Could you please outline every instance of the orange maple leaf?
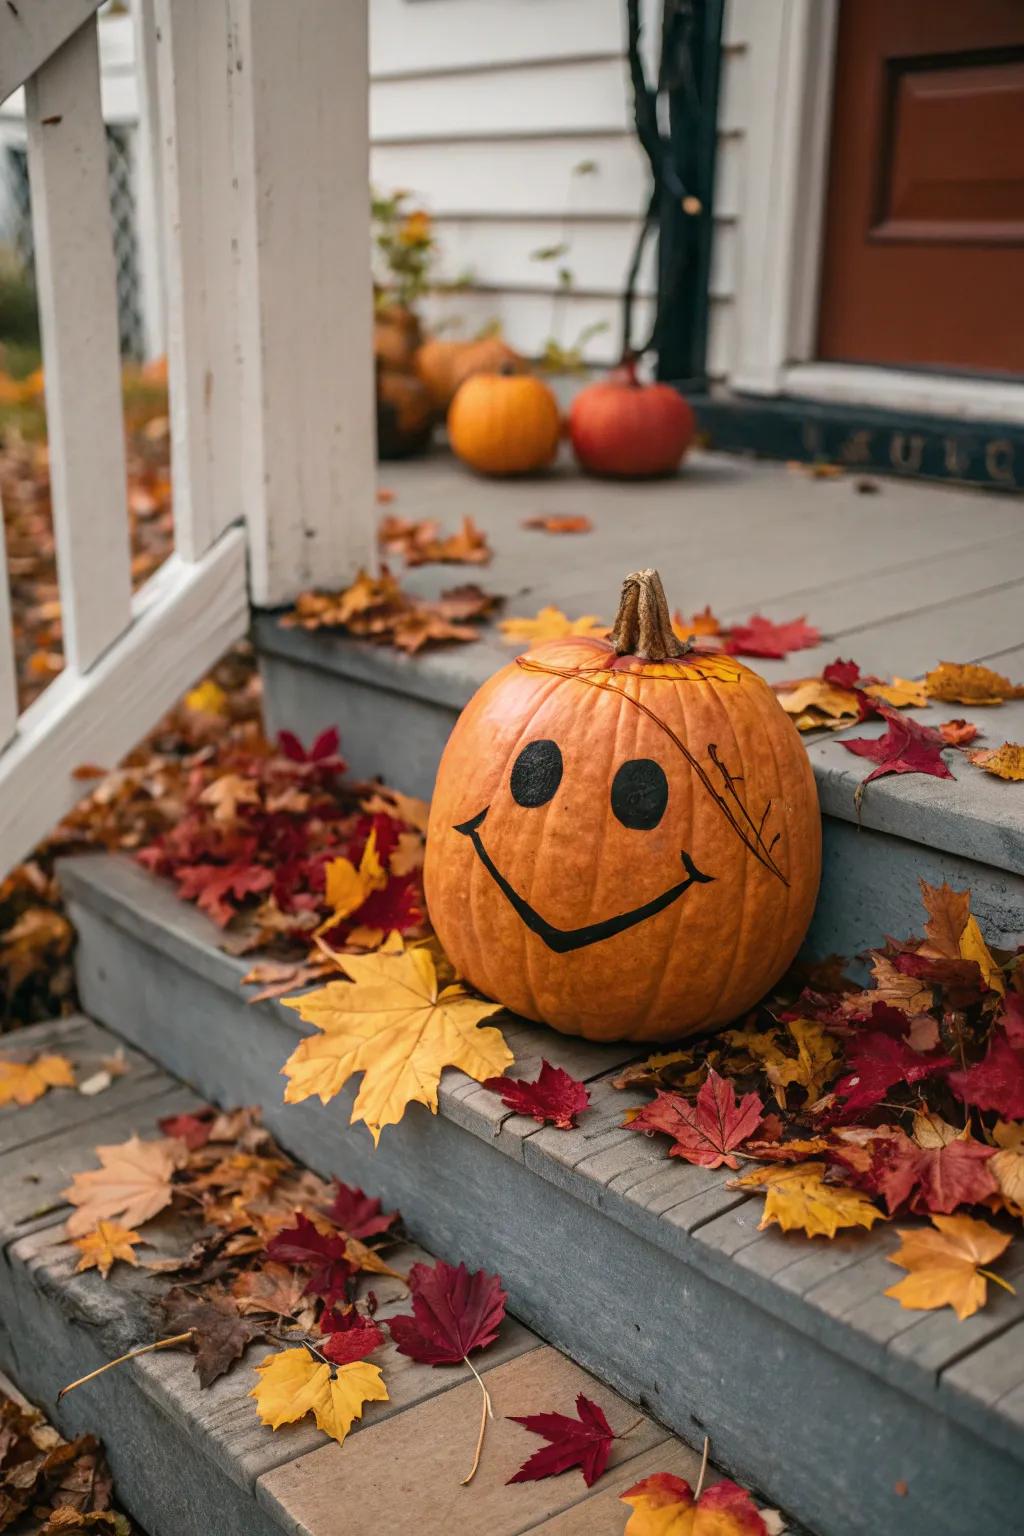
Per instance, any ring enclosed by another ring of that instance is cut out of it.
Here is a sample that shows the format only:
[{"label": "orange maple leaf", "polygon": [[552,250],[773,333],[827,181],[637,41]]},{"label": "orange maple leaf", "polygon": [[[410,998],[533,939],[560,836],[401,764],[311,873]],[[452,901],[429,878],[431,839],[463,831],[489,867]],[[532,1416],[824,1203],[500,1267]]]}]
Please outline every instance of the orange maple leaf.
[{"label": "orange maple leaf", "polygon": [[67,1220],[67,1233],[73,1238],[92,1231],[100,1222],[120,1217],[129,1226],[141,1225],[167,1206],[173,1198],[172,1175],[188,1160],[185,1142],[171,1138],[145,1142],[134,1136],[122,1144],[98,1146],[95,1150],[102,1166],[98,1169],[77,1173],[72,1184],[61,1193],[77,1208]]},{"label": "orange maple leaf", "polygon": [[1013,1286],[984,1266],[999,1258],[1011,1242],[1011,1235],[999,1231],[987,1223],[967,1215],[932,1215],[932,1228],[896,1229],[903,1245],[888,1257],[891,1262],[905,1268],[909,1273],[884,1293],[899,1300],[903,1308],[927,1310],[950,1305],[960,1320],[964,1320],[986,1304],[988,1279],[1014,1294]]},{"label": "orange maple leaf", "polygon": [[26,1062],[0,1060],[0,1106],[12,1103],[23,1107],[33,1104],[52,1087],[75,1087],[74,1070],[70,1061],[62,1055],[42,1053]]}]

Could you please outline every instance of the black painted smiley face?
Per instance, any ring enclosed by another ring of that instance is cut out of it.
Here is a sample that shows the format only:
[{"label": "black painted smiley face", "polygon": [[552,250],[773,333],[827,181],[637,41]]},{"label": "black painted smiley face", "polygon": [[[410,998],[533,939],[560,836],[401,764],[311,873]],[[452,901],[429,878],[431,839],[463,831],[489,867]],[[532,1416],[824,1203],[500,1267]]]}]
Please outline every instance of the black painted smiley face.
[{"label": "black painted smiley face", "polygon": [[[490,807],[453,829],[469,837],[481,862],[526,926],[554,951],[562,954],[610,938],[663,911],[696,883],[708,883],[714,878],[700,871],[685,848],[679,854],[687,877],[647,903],[615,916],[575,929],[561,929],[548,922],[519,894],[490,858],[480,832]],[[626,761],[615,772],[609,791],[612,813],[626,829],[649,832],[659,824],[669,803],[669,783],[663,768],[653,759],[639,758]],[[564,766],[561,750],[553,739],[537,739],[524,746],[513,764],[508,785],[513,799],[525,811],[539,808],[552,801],[562,782]]]}]

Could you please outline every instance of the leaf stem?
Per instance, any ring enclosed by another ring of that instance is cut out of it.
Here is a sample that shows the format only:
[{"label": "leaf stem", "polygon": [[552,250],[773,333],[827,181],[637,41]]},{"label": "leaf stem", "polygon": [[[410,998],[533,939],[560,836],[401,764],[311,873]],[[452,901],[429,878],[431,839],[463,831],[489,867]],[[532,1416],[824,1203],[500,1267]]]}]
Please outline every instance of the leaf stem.
[{"label": "leaf stem", "polygon": [[494,1415],[490,1395],[479,1374],[468,1358],[464,1356],[464,1362],[469,1368],[479,1384],[483,1396],[480,1427],[473,1462],[470,1470],[466,1477],[462,1480],[460,1486],[467,1486],[474,1478],[479,1466],[488,1418],[493,1419]]},{"label": "leaf stem", "polygon": [[114,1367],[143,1355],[191,1341],[195,1329],[188,1329],[182,1333],[142,1346],[113,1359],[95,1370],[65,1386],[57,1394],[58,1403],[67,1393],[92,1380]]},{"label": "leaf stem", "polygon": [[709,1459],[710,1442],[709,1438],[706,1434],[704,1438],[701,1466],[694,1496],[694,1505],[700,1499]]},{"label": "leaf stem", "polygon": [[1015,1287],[1009,1282],[999,1275],[990,1270],[980,1267],[976,1273],[995,1283],[1011,1294],[1016,1295]]}]

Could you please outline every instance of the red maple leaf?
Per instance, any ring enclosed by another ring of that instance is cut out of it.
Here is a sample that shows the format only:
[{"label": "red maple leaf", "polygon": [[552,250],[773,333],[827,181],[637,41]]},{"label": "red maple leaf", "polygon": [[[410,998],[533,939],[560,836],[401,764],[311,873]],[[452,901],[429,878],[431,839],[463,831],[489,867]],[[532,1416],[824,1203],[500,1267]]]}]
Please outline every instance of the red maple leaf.
[{"label": "red maple leaf", "polygon": [[600,1407],[581,1393],[576,1398],[577,1419],[554,1411],[524,1416],[507,1416],[514,1422],[549,1441],[548,1445],[533,1453],[509,1480],[509,1484],[540,1480],[563,1473],[579,1466],[587,1487],[591,1487],[605,1470],[615,1435]]},{"label": "red maple leaf", "polygon": [[954,776],[941,756],[947,744],[938,731],[919,724],[911,718],[883,704],[877,704],[877,711],[888,723],[888,730],[877,739],[861,738],[843,740],[842,745],[855,754],[870,759],[877,765],[864,779],[858,789],[858,796],[866,784],[877,778],[889,774],[920,773],[951,780]]},{"label": "red maple leaf", "polygon": [[962,1071],[950,1072],[948,1079],[951,1089],[967,1104],[983,1110],[994,1110],[1007,1120],[1024,1119],[1024,1050],[1017,1049],[1012,1042],[1021,1026],[1011,1014],[1009,1025],[1004,1014],[1001,1024],[996,1026],[984,1059]]},{"label": "red maple leaf", "polygon": [[373,1319],[358,1311],[354,1307],[345,1313],[338,1313],[334,1308],[326,1309],[320,1319],[320,1330],[326,1336],[318,1345],[319,1352],[328,1358],[334,1365],[342,1365],[364,1359],[385,1342],[385,1335]]},{"label": "red maple leaf", "polygon": [[316,737],[308,751],[303,746],[299,738],[291,731],[283,730],[278,733],[278,747],[282,755],[290,761],[301,764],[320,763],[330,759],[337,759],[340,743],[340,736],[337,728],[332,727],[325,730]]},{"label": "red maple leaf", "polygon": [[736,1169],[739,1165],[732,1153],[756,1130],[761,1121],[763,1105],[757,1094],[749,1093],[737,1102],[734,1084],[711,1069],[694,1102],[675,1092],[659,1092],[653,1102],[644,1106],[629,1123],[629,1129],[648,1133],[660,1131],[674,1138],[668,1154],[701,1166],[715,1168],[724,1165]]},{"label": "red maple leaf", "polygon": [[210,1138],[215,1112],[212,1108],[194,1114],[183,1113],[158,1119],[158,1126],[165,1136],[183,1141],[189,1151],[196,1151],[204,1147]]},{"label": "red maple leaf", "polygon": [[382,1212],[382,1200],[369,1197],[360,1189],[335,1179],[334,1184],[335,1190],[334,1199],[328,1213],[332,1221],[349,1237],[364,1240],[388,1230],[397,1218],[398,1212]]},{"label": "red maple leaf", "polygon": [[839,1163],[858,1186],[883,1197],[890,1215],[909,1201],[910,1209],[919,1213],[950,1213],[960,1205],[977,1203],[997,1192],[998,1184],[987,1163],[996,1151],[976,1141],[956,1139],[936,1147],[921,1147],[900,1129],[887,1129],[884,1135],[872,1138],[863,1145],[837,1143],[828,1149],[829,1160]]},{"label": "red maple leaf", "polygon": [[821,638],[820,632],[802,618],[778,624],[759,614],[754,614],[746,625],[735,626],[731,629],[725,648],[731,654],[773,659],[784,659],[788,652],[817,645]]},{"label": "red maple leaf", "polygon": [[472,1351],[487,1347],[496,1338],[505,1313],[507,1294],[502,1288],[500,1278],[483,1270],[470,1273],[463,1262],[456,1267],[439,1260],[433,1267],[418,1263],[409,1270],[409,1283],[413,1316],[394,1316],[387,1323],[399,1352],[421,1363],[439,1365],[459,1363]]},{"label": "red maple leaf", "polygon": [[332,1302],[343,1293],[346,1283],[353,1272],[353,1267],[346,1256],[346,1241],[342,1234],[324,1236],[307,1216],[299,1212],[296,1216],[294,1226],[280,1230],[266,1244],[267,1256],[277,1262],[308,1269],[310,1273],[305,1293],[329,1298]]},{"label": "red maple leaf", "polygon": [[[695,1500],[690,1483],[671,1473],[655,1473],[620,1494],[620,1499],[631,1503],[637,1498],[643,1498],[646,1511],[678,1510],[680,1517],[690,1510],[694,1510],[696,1523],[683,1526],[681,1519],[678,1523],[659,1525],[657,1529],[718,1532],[730,1536],[768,1536],[768,1528],[748,1492],[729,1480],[724,1480],[706,1489]],[[702,1514],[708,1517],[706,1522],[699,1521]]]},{"label": "red maple leaf", "polygon": [[247,896],[267,889],[273,882],[273,870],[252,863],[249,855],[228,865],[204,864],[179,866],[174,873],[179,885],[179,895],[188,900],[193,900],[220,926],[225,927],[236,914],[237,907],[230,904],[228,897],[240,903]]},{"label": "red maple leaf", "polygon": [[855,1038],[847,1051],[847,1060],[853,1070],[836,1083],[835,1093],[845,1101],[841,1113],[844,1120],[868,1110],[884,1098],[889,1089],[899,1084],[914,1084],[953,1065],[952,1058],[946,1055],[925,1055],[915,1051],[903,1040],[879,1030],[872,1030]]},{"label": "red maple leaf", "polygon": [[861,681],[861,676],[858,664],[851,660],[844,661],[838,657],[834,662],[825,666],[822,675],[824,680],[834,686],[849,689],[856,689]]},{"label": "red maple leaf", "polygon": [[979,966],[974,960],[928,955],[915,952],[896,953],[892,958],[894,968],[902,973],[925,981],[944,990],[948,1005],[955,1008],[966,1008],[978,1002],[989,991]]},{"label": "red maple leaf", "polygon": [[562,1069],[550,1065],[546,1060],[542,1060],[540,1073],[534,1082],[503,1076],[486,1079],[482,1084],[485,1088],[500,1095],[505,1106],[519,1114],[530,1116],[539,1123],[551,1122],[556,1128],[568,1130],[575,1126],[575,1117],[590,1105],[590,1096],[587,1087]]}]

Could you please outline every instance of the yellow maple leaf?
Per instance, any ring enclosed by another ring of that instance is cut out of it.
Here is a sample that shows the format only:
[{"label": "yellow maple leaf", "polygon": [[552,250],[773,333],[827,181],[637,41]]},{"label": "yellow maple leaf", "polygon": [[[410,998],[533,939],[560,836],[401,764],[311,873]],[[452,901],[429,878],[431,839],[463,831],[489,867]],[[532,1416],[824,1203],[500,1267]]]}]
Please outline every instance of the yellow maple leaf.
[{"label": "yellow maple leaf", "polygon": [[970,761],[989,773],[1009,781],[1024,781],[1024,745],[1006,742],[997,749],[979,749],[968,754]]},{"label": "yellow maple leaf", "polygon": [[824,1179],[825,1164],[808,1162],[798,1164],[761,1167],[738,1179],[729,1181],[728,1188],[765,1189],[766,1203],[759,1230],[776,1222],[784,1231],[802,1230],[810,1236],[834,1237],[840,1227],[861,1227],[870,1229],[874,1222],[883,1219],[883,1214],[862,1192],[839,1185],[827,1184]]},{"label": "yellow maple leaf", "polygon": [[1024,1150],[1009,1148],[1003,1148],[996,1152],[987,1165],[997,1180],[1004,1207],[1012,1214],[1020,1218],[1024,1218]]},{"label": "yellow maple leaf", "polygon": [[208,678],[186,694],[183,703],[190,712],[220,715],[226,713],[227,694],[212,678]]},{"label": "yellow maple leaf", "polygon": [[864,691],[871,697],[878,698],[896,708],[906,708],[925,707],[929,701],[926,681],[916,681],[894,676],[890,684],[875,684],[865,685]]},{"label": "yellow maple leaf", "polygon": [[928,673],[925,682],[928,694],[933,698],[946,702],[957,702],[975,705],[998,705],[1008,699],[1024,696],[1024,688],[1015,687],[1007,678],[989,668],[979,665],[941,662],[937,668]]},{"label": "yellow maple leaf", "polygon": [[672,628],[677,638],[685,642],[688,638],[700,636],[707,637],[722,634],[722,625],[707,604],[704,610],[686,618],[677,609],[672,616]]},{"label": "yellow maple leaf", "polygon": [[837,1064],[836,1042],[833,1036],[829,1035],[822,1024],[814,1020],[796,1019],[787,1022],[787,1027],[799,1051],[796,1060],[779,1052],[765,1062],[766,1076],[775,1088],[783,1091],[775,1096],[785,1106],[784,1087],[794,1084],[805,1088],[808,1104],[818,1098],[827,1080],[832,1076]]},{"label": "yellow maple leaf", "polygon": [[0,1060],[0,1106],[13,1103],[23,1107],[33,1104],[52,1087],[75,1087],[74,1070],[70,1061],[62,1055],[43,1053],[26,1062]]},{"label": "yellow maple leaf", "polygon": [[840,729],[860,718],[860,706],[856,694],[851,690],[832,685],[822,677],[807,678],[789,687],[776,689],[779,703],[800,731],[825,728]]},{"label": "yellow maple leaf", "polygon": [[932,1228],[896,1229],[903,1245],[887,1259],[909,1271],[904,1278],[886,1290],[885,1294],[899,1300],[904,1309],[928,1310],[950,1305],[962,1321],[985,1305],[989,1278],[1014,1294],[1012,1285],[983,1266],[995,1261],[1010,1244],[1012,1238],[983,1221],[964,1215],[932,1215]]},{"label": "yellow maple leaf", "polygon": [[1005,994],[1005,983],[999,967],[992,956],[985,942],[976,919],[971,915],[960,937],[959,946],[961,958],[975,962],[979,967],[986,986],[1001,996]]},{"label": "yellow maple leaf", "polygon": [[101,1276],[106,1279],[114,1262],[118,1259],[137,1267],[138,1261],[132,1245],[142,1241],[139,1233],[116,1222],[109,1222],[100,1220],[94,1231],[74,1240],[73,1244],[79,1251],[81,1256],[76,1266],[76,1273],[95,1267],[99,1269]]},{"label": "yellow maple leaf", "polygon": [[172,1175],[187,1160],[187,1149],[182,1141],[170,1138],[144,1142],[135,1135],[124,1143],[96,1147],[102,1167],[76,1174],[71,1185],[61,1193],[77,1208],[67,1220],[67,1233],[72,1238],[91,1232],[102,1219],[122,1218],[128,1226],[141,1225],[168,1205],[173,1197]]},{"label": "yellow maple leaf", "polygon": [[620,1500],[630,1506],[633,1512],[626,1523],[624,1536],[749,1536],[783,1529],[776,1521],[778,1512],[759,1511],[750,1494],[735,1484],[721,1483],[696,1494],[685,1480],[674,1474],[660,1472],[648,1476],[619,1495]]},{"label": "yellow maple leaf", "polygon": [[522,642],[533,644],[541,641],[575,635],[603,638],[608,634],[608,626],[595,615],[585,615],[571,621],[558,607],[548,606],[541,609],[533,618],[521,617],[510,617],[501,621],[498,626],[507,640],[516,643]]},{"label": "yellow maple leaf", "polygon": [[341,1444],[355,1419],[361,1418],[364,1404],[369,1401],[387,1401],[389,1396],[378,1367],[363,1360],[336,1367],[316,1361],[304,1347],[286,1349],[270,1356],[254,1367],[260,1374],[259,1382],[249,1395],[255,1397],[260,1421],[274,1429],[313,1414],[318,1428]]},{"label": "yellow maple leaf", "polygon": [[388,877],[381,864],[377,849],[375,827],[367,838],[358,869],[347,857],[338,857],[327,865],[325,875],[325,899],[333,910],[314,932],[317,936],[334,927],[360,908],[371,893],[385,888]]},{"label": "yellow maple leaf", "polygon": [[498,1028],[478,1028],[482,1020],[500,1011],[498,1004],[481,1001],[456,984],[440,988],[434,956],[426,946],[406,950],[337,956],[338,967],[350,978],[282,1002],[320,1032],[302,1041],[282,1069],[289,1080],[284,1100],[294,1103],[316,1095],[326,1105],[344,1086],[351,1075],[364,1072],[350,1122],[365,1121],[376,1143],[384,1126],[399,1122],[409,1102],[421,1102],[436,1114],[438,1082],[444,1066],[456,1066],[478,1081],[503,1074],[514,1059]]}]

